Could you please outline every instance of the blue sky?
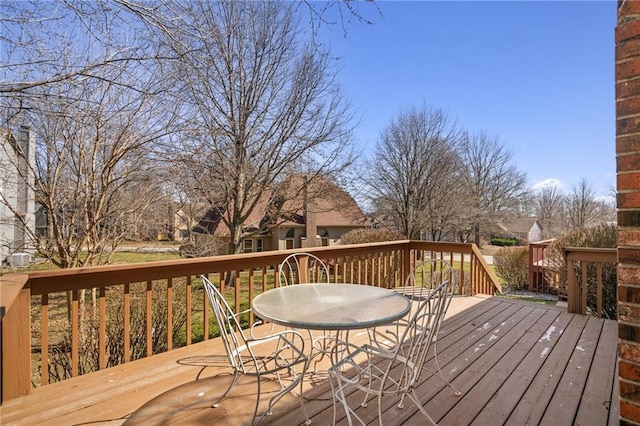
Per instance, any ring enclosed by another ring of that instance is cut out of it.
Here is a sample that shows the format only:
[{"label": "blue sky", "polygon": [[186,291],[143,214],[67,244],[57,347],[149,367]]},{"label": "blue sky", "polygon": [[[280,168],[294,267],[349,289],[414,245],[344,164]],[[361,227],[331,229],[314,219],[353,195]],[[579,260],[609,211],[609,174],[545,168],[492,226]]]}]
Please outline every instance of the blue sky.
[{"label": "blue sky", "polygon": [[381,14],[368,4],[358,5],[364,15],[375,22],[371,25],[353,21],[346,24],[346,37],[337,25],[323,30],[321,35],[329,40],[333,54],[341,57],[339,79],[352,103],[364,120],[355,133],[356,142],[365,147],[373,146],[383,128],[404,108],[425,105],[442,109],[463,128],[472,132],[481,131],[500,138],[501,142],[512,151],[515,164],[527,174],[529,185],[539,185],[554,179],[566,193],[584,177],[603,196],[615,185],[614,31],[616,23],[616,1],[498,1],[494,2],[476,1],[377,1]]}]

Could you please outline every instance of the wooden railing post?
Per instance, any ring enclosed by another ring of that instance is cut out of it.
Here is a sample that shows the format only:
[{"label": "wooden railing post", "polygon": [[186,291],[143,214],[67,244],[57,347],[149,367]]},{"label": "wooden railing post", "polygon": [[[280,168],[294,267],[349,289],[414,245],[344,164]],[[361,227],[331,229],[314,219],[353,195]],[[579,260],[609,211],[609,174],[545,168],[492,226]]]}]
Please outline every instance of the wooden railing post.
[{"label": "wooden railing post", "polygon": [[[589,263],[595,264],[597,270],[595,279],[597,299],[596,315],[602,317],[602,288],[603,284],[602,273],[602,264],[605,263],[617,264],[617,254],[616,249],[610,248],[584,248],[566,247],[564,251],[566,266],[567,279],[566,283],[567,293],[567,312],[586,315],[588,311],[587,306],[587,295],[588,271],[587,267]],[[578,262],[579,271],[577,271],[574,264]]]},{"label": "wooden railing post", "polygon": [[[3,277],[2,288],[2,309],[4,310],[1,322],[2,332],[0,357],[2,364],[2,402],[29,394],[31,388],[30,345],[31,326],[30,309],[30,290],[23,287],[20,279],[14,280],[17,282],[6,282]],[[12,293],[10,302],[5,300],[5,292]]]},{"label": "wooden railing post", "polygon": [[299,282],[304,283],[311,282],[310,277],[312,274],[310,270],[309,259],[308,257],[303,256],[299,258],[299,267],[298,276]]},{"label": "wooden railing post", "polygon": [[[586,290],[581,285],[574,267],[574,260],[568,249],[564,249],[564,256],[566,260],[567,286],[567,309],[568,313],[572,313],[584,315],[586,314]],[[583,298],[584,300],[584,307],[583,304]]]},{"label": "wooden railing post", "polygon": [[399,286],[405,285],[405,280],[411,270],[412,251],[410,246],[408,244],[403,251],[402,257],[403,259],[401,273],[400,278],[396,285],[401,285]]}]

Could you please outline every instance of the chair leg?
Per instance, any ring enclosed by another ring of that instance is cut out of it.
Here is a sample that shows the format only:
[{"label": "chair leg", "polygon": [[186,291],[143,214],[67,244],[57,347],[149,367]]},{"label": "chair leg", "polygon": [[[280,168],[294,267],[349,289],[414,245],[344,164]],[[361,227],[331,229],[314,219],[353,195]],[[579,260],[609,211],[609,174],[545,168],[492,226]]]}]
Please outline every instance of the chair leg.
[{"label": "chair leg", "polygon": [[346,396],[344,393],[344,386],[340,378],[341,377],[336,376],[337,385],[334,385],[334,381],[333,377],[330,377],[330,381],[333,397],[333,420],[332,424],[336,426],[337,420],[337,403],[336,399],[342,403],[347,419],[349,426],[353,426],[353,422],[351,416],[351,411],[346,400]]},{"label": "chair leg", "polygon": [[234,375],[230,384],[228,387],[220,397],[213,403],[211,407],[213,408],[217,408],[222,400],[226,397],[226,396],[239,380],[240,374],[237,370],[234,370]]},{"label": "chair leg", "polygon": [[312,422],[308,415],[304,402],[303,394],[304,374],[306,374],[306,372],[308,368],[310,360],[308,359],[307,358],[303,371],[300,376],[300,384],[299,382],[300,387],[299,398],[300,404],[306,419],[305,424],[309,426]]},{"label": "chair leg", "polygon": [[438,341],[434,342],[434,357],[437,369],[438,375],[442,381],[444,381],[447,385],[449,387],[454,391],[455,396],[461,396],[462,394],[456,387],[452,385],[448,379],[444,377],[438,360],[437,351],[437,342]]},{"label": "chair leg", "polygon": [[258,418],[256,420],[258,406],[260,397],[260,379],[258,376],[258,394],[256,408],[254,412],[254,420],[253,424],[258,424],[266,416],[271,415],[273,406],[286,394],[290,392],[294,395],[293,388],[298,385],[300,386],[299,399],[302,409],[306,419],[304,424],[310,425],[311,421],[306,410],[304,403],[304,399],[302,395],[303,389],[303,378],[309,363],[307,359],[303,368],[303,371],[295,377],[289,385],[283,387],[282,381],[278,378],[279,384],[281,385],[281,389],[274,396],[270,398],[266,411]]},{"label": "chair leg", "polygon": [[413,389],[408,393],[406,394],[414,403],[419,410],[429,421],[432,425],[437,426],[437,424],[431,417],[420,402],[417,395]]},{"label": "chair leg", "polygon": [[331,386],[332,400],[333,416],[332,425],[336,425],[337,417],[337,409],[336,398],[337,400],[336,390],[333,381],[334,379],[331,377],[329,377],[330,384]]}]

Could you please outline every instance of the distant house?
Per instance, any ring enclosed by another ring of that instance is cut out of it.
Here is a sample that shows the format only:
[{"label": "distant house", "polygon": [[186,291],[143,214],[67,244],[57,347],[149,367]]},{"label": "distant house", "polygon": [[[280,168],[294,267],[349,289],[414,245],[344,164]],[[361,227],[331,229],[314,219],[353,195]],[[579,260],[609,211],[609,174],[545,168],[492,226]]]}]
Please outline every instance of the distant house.
[{"label": "distant house", "polygon": [[33,136],[28,127],[19,127],[17,134],[5,129],[0,131],[1,146],[0,151],[0,263],[8,263],[14,266],[26,266],[33,251],[32,239],[29,234],[35,233],[35,201],[32,166],[35,162],[35,142]]},{"label": "distant house", "polygon": [[208,213],[205,205],[201,203],[185,203],[187,204],[176,205],[175,210],[173,227],[174,233],[174,240],[177,241],[186,242],[191,240],[192,231],[195,226],[199,224],[200,220]]},{"label": "distant house", "polygon": [[[275,207],[270,200],[277,200],[282,198],[265,193],[263,199],[243,226],[243,252],[255,252],[319,246],[329,246],[339,244],[341,236],[354,229],[371,227],[370,222],[352,197],[333,183],[323,178],[315,178],[310,185],[311,189],[306,194],[302,191],[293,195],[286,196],[281,206]],[[213,209],[208,211],[193,230],[198,245],[216,246],[218,254],[225,254],[230,237],[229,229]],[[295,179],[299,183],[302,176],[297,175],[289,179]],[[213,238],[217,240],[217,245],[207,241]],[[274,217],[273,211],[280,211],[279,215]]]},{"label": "distant house", "polygon": [[543,240],[543,229],[541,224],[537,218],[533,217],[515,217],[504,219],[498,223],[496,233],[503,237],[512,237],[517,239],[522,243],[535,242]]}]

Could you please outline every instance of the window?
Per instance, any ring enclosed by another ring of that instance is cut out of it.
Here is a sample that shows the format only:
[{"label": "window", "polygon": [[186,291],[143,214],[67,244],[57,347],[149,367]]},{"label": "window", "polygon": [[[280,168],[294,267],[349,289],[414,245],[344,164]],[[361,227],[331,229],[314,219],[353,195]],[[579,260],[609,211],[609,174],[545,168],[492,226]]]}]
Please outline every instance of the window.
[{"label": "window", "polygon": [[256,252],[261,252],[264,250],[263,243],[263,238],[258,238],[256,241]]},{"label": "window", "polygon": [[245,253],[249,253],[253,252],[253,239],[245,239],[243,242],[243,252]]},{"label": "window", "polygon": [[293,249],[294,247],[294,242],[295,232],[293,228],[291,228],[286,234],[286,242],[285,249]]},{"label": "window", "polygon": [[324,246],[329,246],[329,234],[327,230],[325,229],[321,229],[323,230],[320,230],[319,234],[321,238],[321,245]]}]

